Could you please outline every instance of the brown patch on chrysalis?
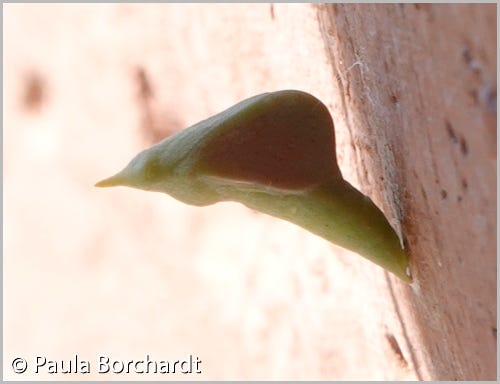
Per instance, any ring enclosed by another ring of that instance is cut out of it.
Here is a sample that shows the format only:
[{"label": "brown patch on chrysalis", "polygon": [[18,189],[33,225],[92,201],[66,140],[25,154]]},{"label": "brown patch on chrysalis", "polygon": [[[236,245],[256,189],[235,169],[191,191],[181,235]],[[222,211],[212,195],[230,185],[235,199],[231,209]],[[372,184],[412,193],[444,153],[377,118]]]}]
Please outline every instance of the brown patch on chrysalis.
[{"label": "brown patch on chrysalis", "polygon": [[242,113],[228,117],[210,143],[204,147],[202,155],[205,172],[211,175],[236,181],[256,183],[282,189],[301,189],[320,184],[328,180],[341,177],[336,161],[334,126],[328,109],[317,99],[305,93],[296,91],[284,91],[266,95],[259,99]]}]

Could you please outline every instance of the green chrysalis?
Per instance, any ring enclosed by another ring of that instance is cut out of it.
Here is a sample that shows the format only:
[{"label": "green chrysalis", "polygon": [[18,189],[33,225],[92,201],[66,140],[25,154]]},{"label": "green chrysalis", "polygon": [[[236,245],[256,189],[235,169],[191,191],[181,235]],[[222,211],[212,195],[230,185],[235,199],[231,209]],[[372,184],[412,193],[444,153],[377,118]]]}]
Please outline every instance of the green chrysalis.
[{"label": "green chrysalis", "polygon": [[320,101],[308,93],[292,90],[285,90],[251,97],[216,115],[180,132],[141,152],[119,173],[96,184],[99,187],[124,186],[166,193],[187,204],[202,206],[222,201],[237,201],[249,207],[294,223],[334,243],[359,254],[386,269],[405,281],[410,282],[408,259],[397,235],[381,211],[373,202],[343,179],[336,160],[334,125],[327,107]]}]

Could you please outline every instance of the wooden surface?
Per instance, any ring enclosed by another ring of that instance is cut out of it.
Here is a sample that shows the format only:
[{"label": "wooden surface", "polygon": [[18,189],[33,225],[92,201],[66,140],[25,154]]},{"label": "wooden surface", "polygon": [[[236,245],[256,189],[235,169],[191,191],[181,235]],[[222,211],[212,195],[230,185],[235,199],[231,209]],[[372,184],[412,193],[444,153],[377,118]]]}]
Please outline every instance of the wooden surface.
[{"label": "wooden surface", "polygon": [[[496,375],[496,76],[496,5],[411,5],[350,6],[334,5],[322,7],[319,16],[333,67],[343,94],[347,120],[363,181],[373,192],[382,194],[401,223],[405,240],[411,255],[417,290],[406,290],[396,296],[415,368],[420,377],[439,379],[494,379]],[[348,76],[342,76],[340,62],[357,63]],[[418,366],[428,367],[428,376],[419,370]]]},{"label": "wooden surface", "polygon": [[[496,5],[314,5],[306,4],[180,5],[158,4],[64,5],[6,4],[4,14],[4,379],[160,379],[495,380],[496,368]],[[371,197],[382,209],[408,246],[415,281],[410,287],[367,261],[292,225],[229,202],[204,208],[190,207],[164,195],[121,188],[105,191],[92,188],[94,182],[119,170],[139,151],[166,136],[218,112],[253,94],[290,88],[308,91],[324,101],[334,116],[339,164],[345,178]],[[155,359],[181,359],[192,353],[202,360],[200,375],[98,374],[95,362],[99,354],[118,359],[142,359],[148,353]],[[50,374],[46,366],[34,373],[34,359],[37,354],[56,361],[71,359],[76,354],[92,363],[91,374]],[[18,375],[11,370],[12,359],[20,356],[28,360],[28,372]]]}]

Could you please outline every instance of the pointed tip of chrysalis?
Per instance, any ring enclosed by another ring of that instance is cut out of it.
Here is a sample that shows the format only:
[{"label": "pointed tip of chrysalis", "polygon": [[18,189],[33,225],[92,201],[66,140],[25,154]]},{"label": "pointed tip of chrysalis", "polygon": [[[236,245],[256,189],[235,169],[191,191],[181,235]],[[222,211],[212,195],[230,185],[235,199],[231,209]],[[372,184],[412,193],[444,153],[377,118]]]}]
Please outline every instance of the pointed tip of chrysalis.
[{"label": "pointed tip of chrysalis", "polygon": [[98,182],[93,186],[98,187],[109,187],[122,186],[124,185],[124,181],[123,177],[120,176],[120,174],[118,174],[102,180]]}]

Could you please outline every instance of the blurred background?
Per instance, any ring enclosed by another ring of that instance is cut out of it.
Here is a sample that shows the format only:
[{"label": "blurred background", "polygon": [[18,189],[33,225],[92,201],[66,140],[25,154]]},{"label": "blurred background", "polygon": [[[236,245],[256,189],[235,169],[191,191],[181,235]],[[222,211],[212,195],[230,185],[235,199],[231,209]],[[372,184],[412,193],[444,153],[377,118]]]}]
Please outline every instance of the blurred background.
[{"label": "blurred background", "polygon": [[[10,370],[13,357],[22,356],[30,363],[37,354],[53,360],[72,359],[75,354],[92,363],[100,353],[119,359],[142,359],[148,352],[154,360],[182,359],[191,354],[200,356],[202,375],[142,375],[138,378],[237,379],[325,378],[340,363],[324,339],[310,334],[326,332],[333,338],[339,323],[322,324],[320,312],[339,299],[326,293],[338,282],[327,277],[336,274],[331,245],[299,228],[229,202],[204,208],[190,207],[165,195],[122,188],[102,191],[92,185],[122,168],[136,153],[176,131],[200,121],[254,94],[285,88],[299,88],[322,97],[322,78],[307,66],[311,56],[324,57],[322,46],[303,48],[304,26],[314,32],[314,9],[307,4],[281,8],[296,26],[274,21],[271,5],[73,5],[12,5],[4,5],[4,373],[7,378],[92,379],[100,375],[33,375],[31,368],[19,377]],[[358,325],[342,315],[339,320],[355,333]],[[286,57],[273,54],[276,46],[290,47]],[[268,70],[280,75],[274,82],[266,82]],[[324,343],[319,352],[311,353],[317,343]],[[134,375],[115,375],[114,379],[129,379]],[[311,77],[319,87],[310,90]],[[317,293],[323,297],[318,308]]]},{"label": "blurred background", "polygon": [[[407,288],[376,266],[293,225],[230,202],[202,208],[187,206],[166,195],[123,188],[96,189],[93,183],[122,169],[139,151],[252,95],[291,87],[309,92],[325,102],[335,116],[339,163],[347,180],[359,186],[355,152],[349,149],[353,133],[347,128],[342,98],[325,44],[316,6],[308,4],[185,5],[163,4],[109,4],[65,5],[7,4],[3,5],[4,152],[3,229],[4,279],[4,379],[100,380],[237,379],[323,379],[404,380],[430,376],[424,363],[418,374],[391,294]],[[116,360],[141,359],[148,353],[152,360],[181,360],[191,355],[200,357],[202,374],[97,375],[96,357],[104,354]],[[74,360],[74,355],[91,363],[91,374],[49,374],[47,366],[35,375],[33,364],[35,356],[44,356],[49,360]],[[24,374],[14,374],[11,362],[17,357],[25,358],[29,366]],[[357,66],[356,61],[343,62],[341,57],[337,63],[343,77]],[[373,199],[384,208],[392,223],[397,223],[395,211],[387,210],[387,202],[377,195]]]}]

